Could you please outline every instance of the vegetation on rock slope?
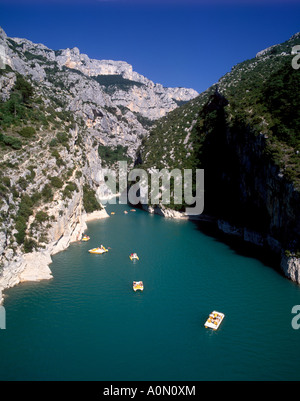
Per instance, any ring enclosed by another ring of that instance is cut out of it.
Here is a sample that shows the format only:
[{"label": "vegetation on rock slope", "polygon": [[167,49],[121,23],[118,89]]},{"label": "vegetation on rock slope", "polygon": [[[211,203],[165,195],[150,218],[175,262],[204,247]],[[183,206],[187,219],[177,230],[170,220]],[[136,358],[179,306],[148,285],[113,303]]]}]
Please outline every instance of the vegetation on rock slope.
[{"label": "vegetation on rock slope", "polygon": [[[43,248],[48,241],[47,230],[55,220],[54,216],[48,215],[47,211],[54,199],[61,199],[67,207],[68,201],[79,188],[83,181],[81,170],[84,165],[84,152],[74,142],[79,142],[83,132],[81,120],[76,120],[71,112],[61,109],[62,100],[54,96],[53,92],[49,89],[46,97],[45,90],[34,82],[30,82],[18,73],[13,73],[8,67],[2,71],[2,76],[7,72],[14,75],[15,81],[8,100],[0,102],[0,150],[1,166],[0,175],[0,230],[5,233],[7,246],[14,251],[20,245],[24,252],[30,252],[34,249]],[[86,181],[84,188],[84,206],[90,212],[100,208],[99,202],[95,202],[95,192]]]},{"label": "vegetation on rock slope", "polygon": [[219,82],[197,97],[183,106],[178,108],[156,122],[148,137],[143,139],[140,151],[142,158],[142,166],[149,168],[155,166],[159,168],[189,168],[202,166],[201,154],[205,139],[210,130],[217,129],[216,111],[208,112],[206,106],[217,89],[228,103],[224,110],[226,114],[226,127],[239,129],[242,135],[245,127],[252,130],[257,134],[263,134],[268,137],[266,154],[280,167],[286,176],[292,179],[298,189],[300,185],[300,73],[291,66],[292,57],[291,50],[293,46],[300,43],[299,33],[285,43],[272,47],[263,54],[233,67],[231,72],[222,77]]},{"label": "vegetation on rock slope", "polygon": [[[292,68],[292,47],[300,43],[300,35],[296,34],[288,41],[259,53],[256,57],[237,65],[214,85],[199,96],[156,122],[148,137],[143,140],[139,152],[139,159],[141,166],[149,171],[153,167],[170,169],[205,168],[205,212],[257,230],[261,232],[268,232],[289,248],[288,241],[299,236],[297,198],[297,193],[290,194],[289,181],[299,195],[300,184],[300,71]],[[254,178],[266,175],[260,183]],[[176,209],[183,209],[183,205],[175,205]],[[289,196],[293,205],[286,204]],[[279,201],[277,209],[271,204]]]}]

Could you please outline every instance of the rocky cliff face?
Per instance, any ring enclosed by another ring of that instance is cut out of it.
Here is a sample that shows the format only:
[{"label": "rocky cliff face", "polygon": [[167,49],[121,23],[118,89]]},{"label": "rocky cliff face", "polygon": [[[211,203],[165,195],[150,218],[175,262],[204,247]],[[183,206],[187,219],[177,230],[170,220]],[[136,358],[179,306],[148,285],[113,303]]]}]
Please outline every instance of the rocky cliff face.
[{"label": "rocky cliff face", "polygon": [[[214,128],[206,135],[203,152],[201,159],[206,172],[206,212],[216,215],[233,223],[260,232],[265,238],[269,236],[279,242],[284,249],[288,249],[294,242],[294,248],[299,248],[300,232],[300,195],[293,184],[285,175],[268,154],[268,135],[261,133],[257,133],[251,126],[229,125],[227,119],[225,110],[227,105],[220,94],[214,94],[204,109],[205,117],[204,127],[208,121],[213,122]],[[220,201],[222,193],[227,196]]]},{"label": "rocky cliff face", "polygon": [[133,165],[138,147],[153,121],[177,107],[179,103],[187,101],[198,95],[194,90],[182,88],[165,88],[134,71],[131,65],[123,61],[93,60],[76,48],[55,51],[41,44],[36,44],[26,39],[9,38],[0,27],[0,157],[1,163],[0,178],[2,182],[0,186],[0,291],[24,280],[50,278],[51,272],[48,266],[51,261],[51,255],[66,248],[70,242],[80,238],[88,219],[108,217],[104,209],[100,210],[99,198],[112,195],[105,184],[104,167],[112,167],[117,160],[127,160],[129,166]]},{"label": "rocky cliff face", "polygon": [[299,92],[294,89],[299,86],[300,73],[292,68],[292,48],[300,43],[299,32],[287,41],[259,52],[255,58],[238,64],[215,85],[185,105],[162,118],[152,128],[148,140],[144,140],[139,151],[139,159],[141,166],[149,170],[154,166],[158,168],[205,168],[205,200],[204,213],[214,218],[219,229],[229,235],[237,236],[260,247],[271,249],[278,257],[278,261],[286,275],[299,283],[300,225],[300,159],[299,113],[300,99]]},{"label": "rocky cliff face", "polygon": [[[69,110],[81,117],[92,135],[97,136],[97,140],[104,145],[109,146],[121,145],[128,148],[128,155],[133,158],[143,136],[147,135],[147,126],[145,122],[157,119],[177,107],[179,103],[188,101],[199,94],[194,90],[183,88],[165,88],[159,84],[155,84],[150,80],[134,71],[131,65],[122,61],[100,60],[89,59],[87,55],[81,54],[77,48],[54,51],[41,44],[36,44],[26,39],[14,38],[8,38],[0,27],[0,45],[4,50],[5,62],[12,70],[21,74],[33,81],[35,86],[45,95],[47,91],[53,92],[50,95],[64,102],[63,110]],[[14,83],[14,73],[9,73],[0,77],[0,95],[2,100],[7,100]],[[111,81],[109,85],[103,85],[94,78],[101,77],[115,77],[117,82]],[[126,85],[122,85],[122,79],[126,81]]]},{"label": "rocky cliff face", "polygon": [[[0,41],[5,50],[6,58],[6,63],[13,69],[23,75],[31,76],[35,80],[39,82],[45,82],[49,76],[49,68],[56,68],[61,72],[65,67],[70,70],[73,70],[78,73],[68,78],[72,83],[77,78],[74,90],[81,95],[83,87],[77,86],[84,77],[92,79],[85,80],[84,92],[90,92],[87,96],[81,100],[93,102],[100,106],[104,106],[108,101],[108,106],[122,106],[151,120],[161,117],[178,106],[178,102],[186,102],[199,95],[194,89],[180,88],[166,88],[161,85],[153,82],[142,75],[134,71],[132,66],[124,61],[102,60],[90,59],[86,54],[81,54],[78,48],[69,49],[65,49],[54,51],[41,44],[36,44],[26,39],[14,38],[7,38],[5,33],[0,27]],[[111,84],[113,95],[111,97],[112,105],[108,98],[103,92],[104,87],[93,84],[93,78],[103,75],[106,76],[117,76],[125,79],[131,81],[132,85],[125,90],[119,89],[118,84]],[[87,87],[91,84],[91,88]]]},{"label": "rocky cliff face", "polygon": [[[61,67],[65,66],[78,71],[89,77],[97,77],[102,75],[109,76],[120,76],[132,82],[132,87],[122,90],[115,85],[112,91],[111,101],[117,106],[122,106],[149,119],[156,119],[163,116],[170,111],[176,108],[179,102],[186,102],[199,95],[195,90],[184,88],[165,88],[160,84],[156,84],[140,74],[134,71],[131,65],[123,61],[101,60],[90,59],[87,55],[81,53],[77,47],[71,49],[59,50],[56,59],[57,63]],[[114,86],[112,82],[111,86]]]}]

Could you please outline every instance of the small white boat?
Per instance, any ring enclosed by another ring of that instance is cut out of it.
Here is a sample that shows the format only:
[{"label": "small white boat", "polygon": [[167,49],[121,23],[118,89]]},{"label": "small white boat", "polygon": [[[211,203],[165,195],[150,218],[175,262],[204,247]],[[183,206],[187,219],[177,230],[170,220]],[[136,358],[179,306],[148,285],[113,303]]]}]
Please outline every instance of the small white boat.
[{"label": "small white boat", "polygon": [[136,253],[132,253],[129,257],[131,260],[135,259],[139,260],[139,258],[137,254]]},{"label": "small white boat", "polygon": [[94,248],[89,250],[89,253],[96,254],[101,254],[107,252],[108,252],[108,248],[107,250],[102,244],[101,247]]},{"label": "small white boat", "polygon": [[216,311],[213,311],[209,316],[207,320],[204,325],[206,328],[210,328],[214,330],[217,330],[219,327],[225,316],[224,314]]},{"label": "small white boat", "polygon": [[143,291],[144,288],[143,283],[142,281],[133,281],[133,290],[136,291],[138,290]]}]

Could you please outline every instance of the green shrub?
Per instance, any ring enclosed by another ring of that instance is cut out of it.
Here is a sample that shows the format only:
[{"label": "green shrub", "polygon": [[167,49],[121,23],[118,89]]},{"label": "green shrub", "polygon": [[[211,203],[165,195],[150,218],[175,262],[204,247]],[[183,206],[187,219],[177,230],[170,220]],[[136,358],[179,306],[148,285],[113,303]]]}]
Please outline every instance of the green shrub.
[{"label": "green shrub", "polygon": [[30,215],[32,215],[33,211],[32,206],[33,208],[33,202],[31,198],[27,195],[23,195],[21,198],[21,201],[19,205],[19,209],[16,218],[16,223],[15,227],[18,232],[15,236],[18,243],[21,244],[23,243],[25,238],[27,225],[28,220]]},{"label": "green shrub", "polygon": [[25,253],[29,253],[33,251],[33,249],[36,249],[38,245],[36,241],[32,238],[25,238],[23,248],[24,246],[24,251]]},{"label": "green shrub", "polygon": [[17,184],[22,188],[20,189],[25,190],[27,188],[28,184],[27,180],[23,177],[20,177],[17,182]]},{"label": "green shrub", "polygon": [[45,184],[45,185],[42,190],[41,193],[42,196],[45,201],[48,202],[52,201],[53,197],[53,194],[51,186],[49,184]]},{"label": "green shrub", "polygon": [[26,233],[27,222],[24,217],[20,216],[19,216],[16,221],[15,228],[18,232],[15,235],[16,240],[18,244],[22,244],[24,241]]},{"label": "green shrub", "polygon": [[74,191],[78,192],[78,188],[76,184],[72,182],[69,182],[64,189],[63,194],[63,198],[72,198],[72,194]]},{"label": "green shrub", "polygon": [[32,213],[33,202],[29,195],[26,194],[21,197],[21,201],[19,205],[19,210],[18,215],[23,216],[27,221],[29,217]]},{"label": "green shrub", "polygon": [[42,195],[42,194],[37,191],[36,191],[32,194],[31,199],[33,203],[34,204],[38,204],[41,199]]},{"label": "green shrub", "polygon": [[12,148],[13,149],[17,150],[21,149],[22,145],[22,143],[20,139],[10,136],[0,133],[0,144],[3,146],[8,146]]},{"label": "green shrub", "polygon": [[4,185],[0,183],[0,197],[5,197],[5,193],[6,195],[8,191],[8,188]]},{"label": "green shrub", "polygon": [[35,219],[36,222],[41,223],[42,223],[48,220],[49,218],[48,214],[46,212],[42,211],[38,211],[36,214]]},{"label": "green shrub", "polygon": [[52,151],[51,155],[57,159],[60,158],[60,154],[59,153],[56,149]]},{"label": "green shrub", "polygon": [[57,149],[54,149],[51,154],[53,156],[56,158],[56,163],[58,167],[61,167],[62,165],[66,165],[65,164],[61,158],[59,152],[58,153]]},{"label": "green shrub", "polygon": [[35,129],[33,127],[27,126],[29,127],[25,127],[20,130],[19,133],[22,137],[27,138],[32,138],[36,133]]},{"label": "green shrub", "polygon": [[68,135],[64,132],[60,132],[58,133],[57,133],[56,137],[58,142],[63,145],[63,146],[68,147]]},{"label": "green shrub", "polygon": [[33,88],[31,84],[27,81],[19,74],[17,74],[16,82],[14,88],[14,90],[19,92],[20,93],[22,97],[22,101],[25,103],[28,103],[29,99],[33,96]]},{"label": "green shrub", "polygon": [[78,192],[78,188],[76,184],[73,182],[68,182],[65,189],[66,189],[73,192],[74,191]]},{"label": "green shrub", "polygon": [[55,176],[56,177],[50,177],[50,181],[52,186],[56,188],[62,188],[63,184],[63,183],[59,177]]},{"label": "green shrub", "polygon": [[115,74],[111,75],[102,75],[92,76],[99,84],[105,87],[105,89],[108,93],[112,93],[116,90],[122,90],[127,91],[133,87],[134,86],[141,87],[145,84],[139,82],[130,80],[123,78],[123,76],[118,74]]},{"label": "green shrub", "polygon": [[108,146],[99,145],[98,150],[98,154],[101,159],[108,164],[112,164],[118,161],[128,161],[129,159],[127,155],[127,151],[128,147],[125,147],[121,145],[116,145],[118,146],[114,149]]},{"label": "green shrub", "polygon": [[95,192],[92,188],[87,185],[84,185],[83,190],[83,204],[84,208],[87,213],[90,213],[97,210],[101,210],[101,207],[98,201],[97,200]]},{"label": "green shrub", "polygon": [[50,141],[49,146],[52,147],[53,147],[57,146],[58,142],[56,138],[54,138]]},{"label": "green shrub", "polygon": [[7,187],[10,187],[11,183],[9,177],[5,177],[7,176],[3,177],[2,176],[2,180],[1,178],[3,184]]},{"label": "green shrub", "polygon": [[18,198],[20,194],[19,193],[14,185],[11,187],[11,192],[14,198],[14,199]]}]

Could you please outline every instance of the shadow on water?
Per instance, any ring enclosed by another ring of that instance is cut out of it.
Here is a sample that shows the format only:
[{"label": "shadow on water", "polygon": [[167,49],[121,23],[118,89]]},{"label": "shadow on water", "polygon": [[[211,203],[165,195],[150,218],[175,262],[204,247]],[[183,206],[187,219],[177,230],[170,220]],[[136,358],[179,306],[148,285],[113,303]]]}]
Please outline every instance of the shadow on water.
[{"label": "shadow on water", "polygon": [[[282,277],[286,278],[281,268],[280,263],[280,259],[279,255],[264,246],[261,247],[250,242],[246,242],[243,238],[236,236],[227,234],[223,232],[217,227],[216,222],[213,218],[210,220],[209,215],[207,219],[203,220],[190,219],[189,222],[194,225],[195,229],[208,236],[218,242],[225,244],[238,255],[240,256],[257,259],[267,267],[271,268]],[[149,214],[149,212],[145,210],[139,204],[134,206],[137,209]],[[160,217],[164,218],[163,216]]]},{"label": "shadow on water", "polygon": [[190,220],[190,222],[195,225],[195,229],[208,236],[212,238],[216,241],[225,244],[238,255],[245,257],[254,258],[260,261],[267,267],[271,268],[277,272],[281,276],[286,278],[280,266],[280,262],[278,254],[274,253],[269,249],[263,246],[261,247],[257,245],[245,241],[240,237],[232,235],[227,234],[219,230],[217,226],[213,223],[204,221]]},{"label": "shadow on water", "polygon": [[[278,274],[286,279],[287,279],[280,265],[280,255],[277,254],[270,249],[264,246],[259,246],[244,240],[243,238],[225,233],[218,229],[215,219],[208,217],[207,220],[188,219],[194,225],[195,229],[218,242],[226,245],[239,256],[257,259],[266,267],[273,269]],[[140,206],[142,205],[135,205],[136,208],[147,213],[149,213]],[[297,283],[293,282],[293,284],[298,285]]]}]

